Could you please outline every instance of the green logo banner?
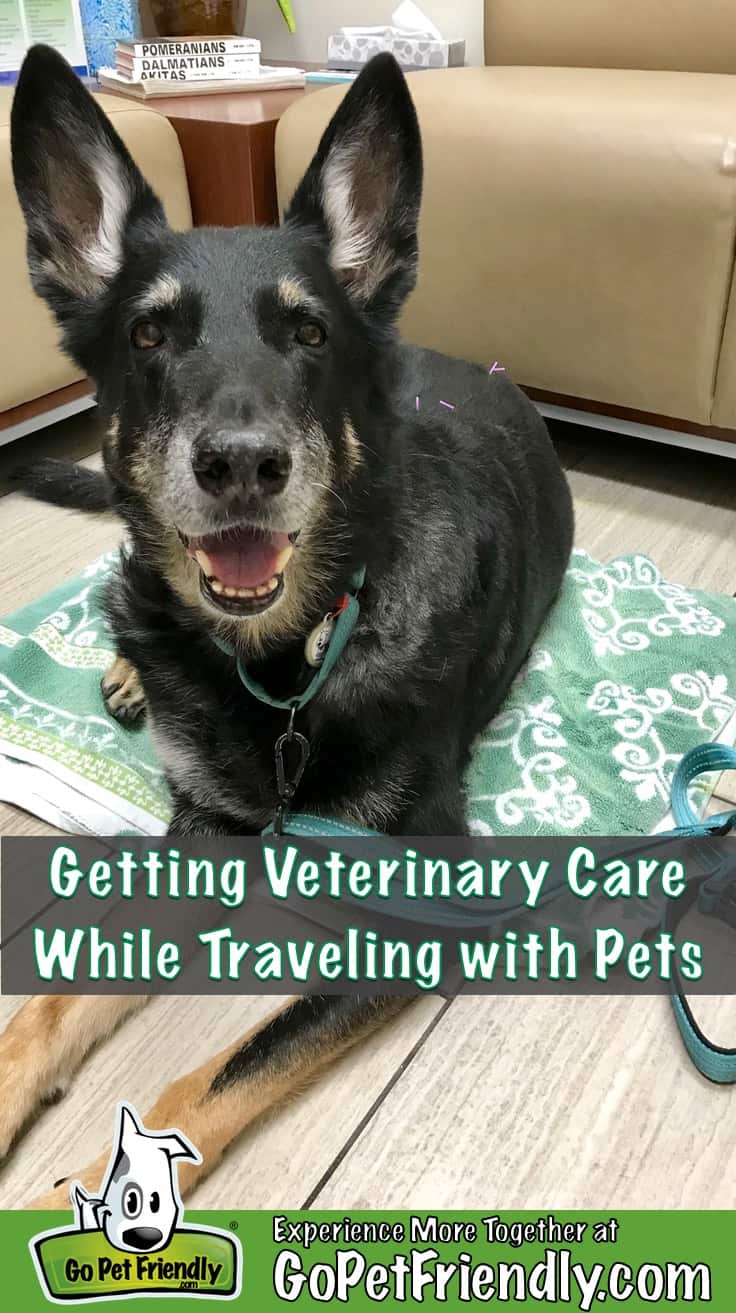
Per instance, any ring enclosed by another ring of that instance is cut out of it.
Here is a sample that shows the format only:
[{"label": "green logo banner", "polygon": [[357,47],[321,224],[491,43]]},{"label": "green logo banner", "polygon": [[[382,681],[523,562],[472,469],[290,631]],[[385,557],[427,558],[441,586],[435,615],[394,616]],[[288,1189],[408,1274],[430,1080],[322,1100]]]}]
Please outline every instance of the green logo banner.
[{"label": "green logo banner", "polygon": [[236,1242],[226,1234],[192,1226],[184,1226],[175,1232],[166,1249],[150,1254],[123,1253],[112,1246],[101,1231],[80,1232],[74,1229],[36,1237],[31,1247],[41,1286],[51,1301],[71,1303],[135,1295],[181,1293],[200,1296],[232,1298],[238,1291],[239,1255]]},{"label": "green logo banner", "polygon": [[195,1299],[206,1307],[229,1306],[255,1313],[277,1313],[290,1307],[309,1311],[330,1305],[357,1313],[385,1308],[461,1310],[467,1307],[584,1311],[621,1307],[630,1310],[707,1308],[711,1313],[732,1313],[736,1307],[736,1253],[733,1212],[506,1212],[490,1208],[481,1212],[191,1212],[163,1250],[133,1255],[110,1246],[102,1231],[72,1232],[70,1213],[0,1212],[0,1296],[3,1308],[41,1313],[55,1303],[110,1307],[110,1300],[126,1299],[132,1313],[183,1309],[182,1299]]}]

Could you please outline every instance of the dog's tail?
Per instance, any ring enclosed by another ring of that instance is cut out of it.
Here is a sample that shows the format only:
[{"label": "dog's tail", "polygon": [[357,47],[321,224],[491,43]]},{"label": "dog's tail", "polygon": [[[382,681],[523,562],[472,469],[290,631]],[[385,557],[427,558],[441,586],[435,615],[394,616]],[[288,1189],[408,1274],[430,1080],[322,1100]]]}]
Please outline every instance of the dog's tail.
[{"label": "dog's tail", "polygon": [[112,510],[112,488],[105,474],[72,462],[55,459],[44,459],[32,465],[15,469],[11,476],[12,483],[19,491],[32,498],[66,508],[92,512],[103,512]]}]

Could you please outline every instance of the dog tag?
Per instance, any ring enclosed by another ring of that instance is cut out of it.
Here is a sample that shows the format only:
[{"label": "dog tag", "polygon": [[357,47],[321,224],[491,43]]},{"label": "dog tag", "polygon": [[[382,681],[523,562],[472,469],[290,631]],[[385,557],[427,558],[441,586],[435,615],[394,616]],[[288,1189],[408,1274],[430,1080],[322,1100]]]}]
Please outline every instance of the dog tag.
[{"label": "dog tag", "polygon": [[336,617],[334,613],[328,613],[305,639],[305,659],[311,667],[318,668],[322,665],[335,629]]}]

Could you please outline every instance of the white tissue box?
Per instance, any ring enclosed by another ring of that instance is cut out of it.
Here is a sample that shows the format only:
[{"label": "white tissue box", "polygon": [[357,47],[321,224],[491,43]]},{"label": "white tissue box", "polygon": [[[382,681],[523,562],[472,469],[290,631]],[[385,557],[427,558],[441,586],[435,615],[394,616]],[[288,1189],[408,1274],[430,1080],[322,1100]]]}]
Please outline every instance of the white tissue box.
[{"label": "white tissue box", "polygon": [[368,35],[337,33],[328,38],[328,67],[353,70],[360,68],[377,54],[388,51],[393,54],[404,70],[456,67],[464,65],[466,45],[465,40],[439,40],[417,35],[400,35],[391,28],[387,28],[382,31],[374,30]]}]

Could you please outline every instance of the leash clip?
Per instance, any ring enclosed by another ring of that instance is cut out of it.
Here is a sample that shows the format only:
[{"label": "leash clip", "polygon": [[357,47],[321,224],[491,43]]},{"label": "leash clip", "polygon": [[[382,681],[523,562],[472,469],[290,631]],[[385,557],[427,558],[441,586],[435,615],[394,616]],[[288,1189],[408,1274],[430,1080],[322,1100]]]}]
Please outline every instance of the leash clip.
[{"label": "leash clip", "polygon": [[729,814],[721,824],[714,826],[708,830],[708,835],[711,836],[723,837],[731,833],[736,826],[736,811]]},{"label": "leash clip", "polygon": [[[287,731],[277,739],[274,750],[278,801],[274,814],[273,833],[276,838],[282,838],[284,819],[290,809],[310,756],[310,744],[306,737],[294,729],[295,714],[299,706],[295,701],[291,707]],[[293,760],[290,766],[289,757]]]}]

